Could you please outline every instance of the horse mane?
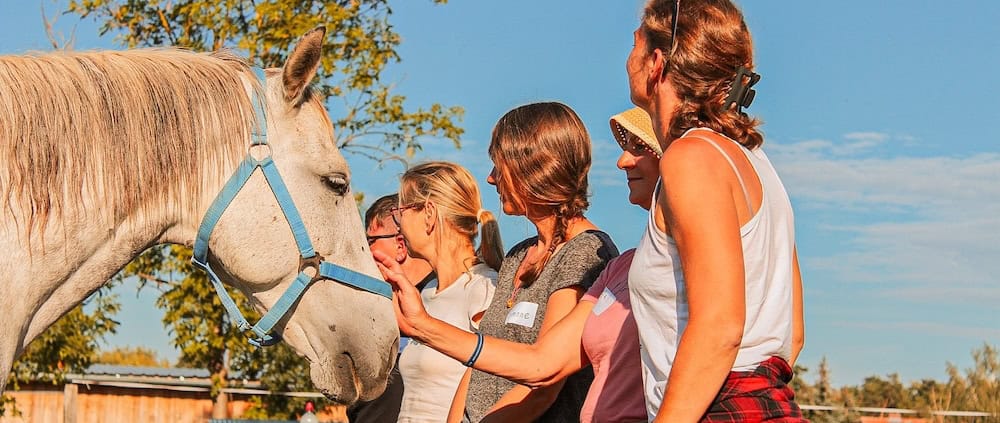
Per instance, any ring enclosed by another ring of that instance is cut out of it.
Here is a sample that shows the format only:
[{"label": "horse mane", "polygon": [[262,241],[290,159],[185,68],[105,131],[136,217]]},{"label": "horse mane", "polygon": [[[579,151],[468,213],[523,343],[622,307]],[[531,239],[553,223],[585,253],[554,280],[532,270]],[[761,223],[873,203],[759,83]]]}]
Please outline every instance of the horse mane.
[{"label": "horse mane", "polygon": [[180,209],[193,206],[202,194],[204,179],[221,180],[246,151],[255,119],[242,75],[255,82],[245,61],[229,52],[198,53],[177,49],[142,49],[129,51],[67,52],[0,57],[0,161],[0,207],[0,214],[20,215],[29,237],[36,225],[42,233],[51,216],[88,203],[116,223],[153,207]]}]

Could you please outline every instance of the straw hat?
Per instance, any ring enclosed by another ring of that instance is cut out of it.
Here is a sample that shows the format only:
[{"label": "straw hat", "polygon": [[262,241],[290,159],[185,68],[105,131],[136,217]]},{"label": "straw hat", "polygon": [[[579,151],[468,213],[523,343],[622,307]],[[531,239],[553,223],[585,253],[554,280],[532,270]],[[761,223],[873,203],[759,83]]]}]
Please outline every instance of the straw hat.
[{"label": "straw hat", "polygon": [[650,117],[645,111],[636,107],[610,117],[610,124],[613,135],[622,148],[625,149],[627,132],[635,135],[651,150],[655,153],[658,157],[662,155],[662,150],[656,138]]}]

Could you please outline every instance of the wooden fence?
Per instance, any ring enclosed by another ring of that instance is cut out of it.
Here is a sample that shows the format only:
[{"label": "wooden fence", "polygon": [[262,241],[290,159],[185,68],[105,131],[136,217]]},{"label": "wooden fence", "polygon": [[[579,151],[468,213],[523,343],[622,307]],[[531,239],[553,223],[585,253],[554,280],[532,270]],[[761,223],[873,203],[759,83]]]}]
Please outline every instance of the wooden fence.
[{"label": "wooden fence", "polygon": [[[21,390],[5,392],[16,400],[16,407],[22,414],[18,417],[0,417],[0,423],[101,423],[108,422],[191,423],[207,423],[211,416],[212,402],[207,389],[192,387],[158,387],[135,384],[120,386],[101,384],[68,383],[64,386],[43,385],[23,386]],[[230,393],[228,404],[229,417],[239,418],[250,405],[249,399],[254,394]],[[321,421],[330,422],[346,422],[343,406],[318,413]]]}]

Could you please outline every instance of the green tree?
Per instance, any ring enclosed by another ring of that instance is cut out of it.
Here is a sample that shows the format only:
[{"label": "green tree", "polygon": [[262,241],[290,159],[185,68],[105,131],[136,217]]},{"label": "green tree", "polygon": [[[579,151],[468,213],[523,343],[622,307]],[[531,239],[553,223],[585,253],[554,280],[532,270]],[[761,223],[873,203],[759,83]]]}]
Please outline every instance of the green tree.
[{"label": "green tree", "polygon": [[16,407],[16,403],[13,397],[12,397],[5,394],[0,396],[0,416],[8,416],[17,417],[21,415],[20,410]]},{"label": "green tree", "polygon": [[[316,392],[311,379],[302,376],[309,374],[309,364],[304,360],[300,359],[290,347],[283,343],[269,348],[256,350],[254,355],[240,357],[239,359],[251,359],[251,362],[239,363],[234,360],[234,367],[245,369],[244,378],[259,378],[263,388],[275,393],[288,392]],[[269,395],[261,398],[248,409],[242,417],[248,419],[298,419],[307,401],[312,401],[318,410],[335,404],[323,398],[308,398],[279,395]]]},{"label": "green tree", "polygon": [[[920,416],[936,422],[957,422],[1000,423],[1000,350],[995,346],[984,343],[983,347],[972,350],[973,366],[963,372],[951,363],[947,363],[948,381],[943,383],[932,379],[924,379],[904,385],[897,374],[890,374],[886,379],[876,376],[869,376],[860,386],[831,387],[825,356],[820,362],[818,379],[815,384],[810,385],[802,379],[808,369],[796,365],[796,377],[791,384],[795,390],[799,404],[821,405],[836,407],[833,411],[804,411],[805,416],[811,421],[819,423],[831,422],[860,422],[860,415],[852,407],[872,407],[913,409],[918,411]],[[988,413],[992,416],[934,416],[931,411],[968,411]]]},{"label": "green tree", "polygon": [[[381,80],[382,72],[388,64],[401,61],[396,49],[402,40],[388,21],[392,11],[387,0],[201,0],[70,0],[68,12],[95,19],[101,23],[101,34],[114,34],[119,43],[127,47],[174,45],[198,51],[232,48],[247,54],[254,64],[269,67],[281,66],[298,36],[317,26],[326,26],[328,33],[318,78],[323,95],[336,101],[329,102],[339,147],[381,162],[392,159],[405,160],[421,147],[420,140],[426,137],[445,137],[459,147],[463,129],[455,124],[463,115],[462,107],[434,104],[409,111],[405,106],[405,97],[391,92],[391,86]],[[397,150],[405,150],[405,156],[396,155]],[[443,4],[447,0],[433,0]]]},{"label": "green tree", "polygon": [[[220,415],[228,398],[220,391],[227,386],[239,385],[243,379],[252,380],[259,379],[264,389],[274,392],[315,392],[309,376],[309,364],[284,343],[265,348],[257,348],[250,345],[246,337],[232,325],[219,297],[204,273],[195,269],[190,262],[191,250],[183,246],[169,245],[151,249],[127,266],[118,277],[123,278],[133,275],[140,277],[140,287],[153,283],[162,292],[156,303],[157,307],[165,311],[163,323],[171,334],[173,345],[181,351],[177,365],[181,367],[209,369],[212,374],[212,395]],[[241,417],[248,418],[294,419],[304,407],[305,398],[272,395],[262,399]],[[253,309],[239,290],[227,290],[250,321],[259,320],[260,315]],[[318,409],[332,404],[323,399],[313,399]],[[146,273],[152,268],[163,278]]]},{"label": "green tree", "polygon": [[[374,160],[380,165],[393,159],[406,163],[421,146],[421,141],[428,138],[446,138],[460,149],[462,107],[435,105],[413,109],[407,107],[405,97],[394,93],[381,75],[387,65],[401,61],[396,51],[401,40],[388,20],[392,12],[387,0],[345,0],[323,1],[297,0],[69,0],[68,13],[96,20],[101,26],[101,34],[111,34],[124,47],[174,45],[200,51],[229,48],[245,53],[253,64],[268,67],[281,66],[298,36],[319,25],[326,26],[328,33],[317,83],[330,111],[340,149]],[[142,280],[141,287],[154,282],[162,293],[156,305],[166,311],[164,322],[181,352],[180,365],[210,369],[213,375],[214,417],[224,417],[226,396],[220,390],[228,384],[229,371],[246,375],[259,373],[265,384],[272,383],[271,390],[301,390],[311,386],[305,362],[285,348],[257,350],[250,347],[243,336],[232,329],[217,296],[203,274],[189,266],[190,249],[176,246],[160,246],[147,251],[118,275],[120,279],[136,276]],[[301,405],[292,400],[269,399],[262,401],[262,414],[277,415],[292,413]],[[284,361],[278,367],[257,368],[255,363],[272,362],[271,354]],[[242,295],[234,291],[232,295],[239,304],[246,304]],[[249,319],[257,318],[253,310],[242,309]],[[279,379],[292,376],[294,383]]]},{"label": "green tree", "polygon": [[[253,373],[254,368],[240,368],[240,364],[252,363],[261,353],[247,343],[246,337],[232,325],[219,297],[204,273],[195,269],[191,263],[191,248],[175,245],[165,245],[150,249],[127,265],[116,278],[125,279],[135,276],[139,278],[139,290],[152,283],[161,293],[156,302],[157,307],[165,311],[162,322],[172,336],[172,345],[181,352],[177,365],[181,367],[208,369],[211,373],[212,385],[211,394],[215,401],[213,417],[224,418],[227,396],[220,391],[229,385],[231,359],[237,363],[236,370],[241,373]],[[239,290],[228,290],[246,317],[252,321],[259,320],[259,314],[248,306],[248,302]]]},{"label": "green tree", "polygon": [[912,399],[911,407],[919,411],[922,417],[930,416],[930,411],[935,410],[948,410],[948,408],[939,408],[935,407],[933,400],[937,392],[939,392],[944,388],[943,384],[932,379],[923,379],[923,380],[912,382],[909,388],[909,395]]},{"label": "green tree", "polygon": [[898,374],[893,373],[889,375],[887,380],[877,376],[870,376],[866,378],[862,384],[857,390],[857,399],[860,406],[869,407],[892,408],[910,408],[911,404],[911,399],[908,391],[901,382]]},{"label": "green tree", "polygon": [[[984,343],[983,347],[972,350],[973,367],[966,370],[964,374],[952,363],[947,363],[948,381],[935,392],[931,402],[938,409],[988,412],[994,417],[978,418],[974,421],[1000,423],[1000,355],[996,346]],[[949,418],[945,421],[971,421],[955,418]]]},{"label": "green tree", "polygon": [[94,363],[117,365],[139,366],[150,367],[170,367],[170,363],[164,359],[160,359],[155,351],[151,349],[143,347],[120,347],[107,351],[101,351],[94,360]]},{"label": "green tree", "polygon": [[[29,344],[25,351],[13,365],[9,381],[16,388],[18,383],[39,382],[62,383],[68,373],[84,371],[93,361],[99,350],[99,341],[109,334],[113,334],[120,323],[111,318],[121,308],[115,296],[98,292],[64,315]],[[85,308],[93,304],[93,310],[88,313]]]},{"label": "green tree", "polygon": [[815,397],[815,388],[804,379],[809,370],[808,368],[796,363],[793,368],[793,379],[789,382],[789,386],[795,394],[796,401],[800,404],[817,404]]},{"label": "green tree", "polygon": [[[83,372],[94,360],[99,350],[99,343],[106,335],[114,333],[119,323],[112,318],[120,309],[116,296],[108,294],[102,289],[68,312],[33,340],[14,364],[8,378],[7,386],[15,390],[19,389],[20,384],[32,382],[42,382],[56,384],[63,383],[67,374]],[[11,397],[3,396],[0,400],[0,416],[12,409],[16,415],[15,403]]]},{"label": "green tree", "polygon": [[[832,423],[855,422],[860,421],[859,417],[848,409],[853,397],[843,389],[833,389],[831,381],[831,374],[826,356],[819,361],[816,382],[811,385],[798,378],[802,377],[797,375],[798,382],[793,379],[793,387],[796,393],[796,400],[798,404],[803,404],[834,407],[834,410],[820,410],[816,411],[808,410],[803,411],[804,416],[809,420],[818,423]],[[808,369],[801,367],[803,375]]]},{"label": "green tree", "polygon": [[830,379],[830,373],[826,357],[824,356],[819,363],[818,378],[815,388],[817,404],[828,404],[832,402],[833,391]]}]

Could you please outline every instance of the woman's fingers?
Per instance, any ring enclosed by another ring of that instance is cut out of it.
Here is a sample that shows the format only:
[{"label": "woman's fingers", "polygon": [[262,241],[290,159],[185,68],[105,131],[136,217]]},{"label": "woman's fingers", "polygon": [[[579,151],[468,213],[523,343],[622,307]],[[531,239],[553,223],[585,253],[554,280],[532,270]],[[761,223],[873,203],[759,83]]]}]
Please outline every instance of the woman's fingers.
[{"label": "woman's fingers", "polygon": [[397,262],[389,256],[380,251],[373,251],[373,256],[379,269],[386,281],[394,285],[394,289],[398,289],[401,286],[412,285],[404,274],[398,262]]},{"label": "woman's fingers", "polygon": [[384,278],[392,285],[394,293],[394,301],[396,301],[403,316],[415,316],[425,312],[420,295],[413,284],[407,279],[400,266],[393,258],[376,250],[373,254],[377,265],[382,273]]}]

